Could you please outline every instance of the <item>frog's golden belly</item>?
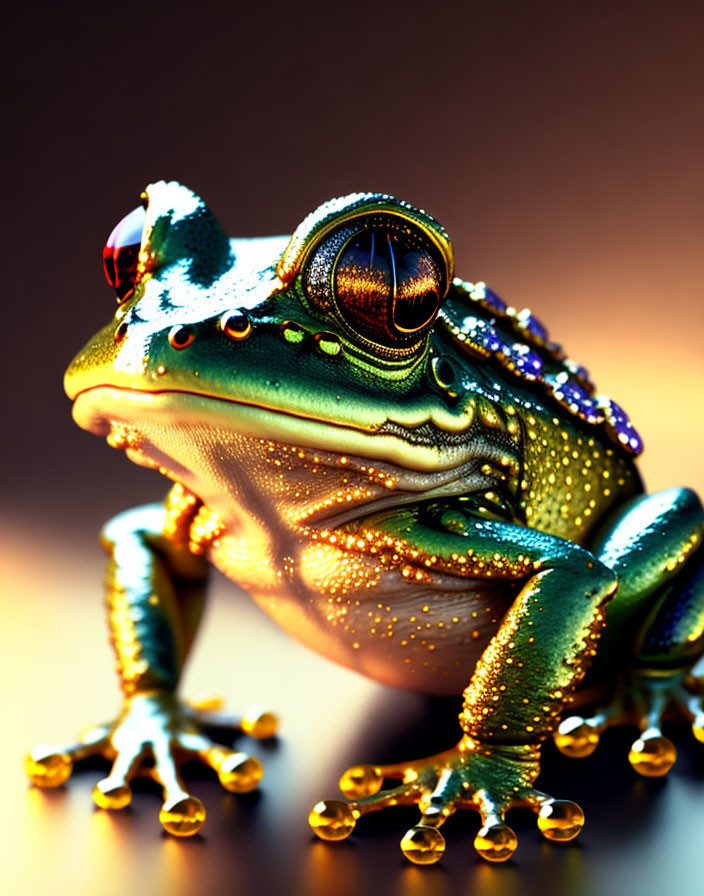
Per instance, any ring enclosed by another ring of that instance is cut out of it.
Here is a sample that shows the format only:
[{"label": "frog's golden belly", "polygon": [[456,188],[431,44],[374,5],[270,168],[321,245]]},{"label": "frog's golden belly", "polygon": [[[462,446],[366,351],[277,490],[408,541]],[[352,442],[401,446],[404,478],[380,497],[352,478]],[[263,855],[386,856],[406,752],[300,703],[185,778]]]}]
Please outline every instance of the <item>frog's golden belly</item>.
[{"label": "frog's golden belly", "polygon": [[466,685],[468,677],[512,602],[518,587],[513,583],[460,578],[443,574],[429,575],[422,584],[405,580],[398,569],[380,569],[371,558],[344,552],[316,542],[304,542],[277,567],[262,557],[256,558],[240,539],[226,534],[211,549],[209,558],[224,575],[241,585],[282,629],[313,649],[331,659],[387,685],[434,695],[458,695]]}]

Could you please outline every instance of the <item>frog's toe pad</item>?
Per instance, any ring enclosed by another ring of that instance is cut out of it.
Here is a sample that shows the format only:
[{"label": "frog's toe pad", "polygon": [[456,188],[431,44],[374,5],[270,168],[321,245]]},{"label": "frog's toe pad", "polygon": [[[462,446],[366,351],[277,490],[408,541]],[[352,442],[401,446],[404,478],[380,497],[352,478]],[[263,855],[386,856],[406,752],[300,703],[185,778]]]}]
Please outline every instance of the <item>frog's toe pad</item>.
[{"label": "frog's toe pad", "polygon": [[415,864],[431,864],[440,860],[445,850],[446,842],[441,832],[435,827],[419,824],[409,830],[402,839],[400,845],[402,852],[408,860]]},{"label": "frog's toe pad", "polygon": [[641,736],[631,745],[628,758],[631,765],[638,773],[646,777],[661,777],[667,774],[676,760],[676,750],[671,740],[660,733],[658,729],[650,731],[644,731]]},{"label": "frog's toe pad", "polygon": [[310,812],[308,820],[311,827],[317,836],[324,840],[335,841],[346,839],[353,832],[358,815],[349,804],[335,800],[319,801]]},{"label": "frog's toe pad", "polygon": [[560,842],[567,842],[573,839],[580,833],[585,821],[584,813],[579,805],[571,801],[565,800],[551,800],[544,801],[539,810],[537,824],[542,834],[549,840]]},{"label": "frog's toe pad", "polygon": [[32,749],[25,759],[24,764],[26,773],[35,786],[43,788],[56,788],[64,784],[73,771],[73,761],[71,755],[65,748],[45,747],[40,746]]},{"label": "frog's toe pad", "polygon": [[583,758],[593,753],[598,744],[600,736],[600,727],[591,719],[586,719],[580,716],[571,716],[562,721],[554,735],[554,742],[560,752],[572,758]]},{"label": "frog's toe pad", "polygon": [[206,815],[205,809],[202,803],[198,798],[191,796],[180,796],[173,799],[167,799],[160,810],[159,819],[165,830],[170,834],[181,837],[191,836],[197,833],[203,825]]},{"label": "frog's toe pad", "polygon": [[492,862],[502,862],[507,860],[512,856],[518,845],[517,837],[513,829],[503,822],[483,825],[474,840],[474,846],[478,854],[483,858]]}]

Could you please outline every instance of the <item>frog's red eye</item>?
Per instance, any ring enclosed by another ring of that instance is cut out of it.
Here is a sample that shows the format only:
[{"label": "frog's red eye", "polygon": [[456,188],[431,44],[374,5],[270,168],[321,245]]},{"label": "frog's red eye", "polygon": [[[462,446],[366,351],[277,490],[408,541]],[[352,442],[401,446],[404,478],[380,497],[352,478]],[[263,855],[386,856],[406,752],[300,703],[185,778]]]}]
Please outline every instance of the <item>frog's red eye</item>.
[{"label": "frog's red eye", "polygon": [[347,227],[326,239],[311,259],[305,278],[308,295],[321,308],[333,306],[348,327],[365,339],[390,348],[409,348],[418,344],[433,322],[445,291],[439,260],[423,237],[399,218],[383,227],[372,223],[363,229]]},{"label": "frog's red eye", "polygon": [[141,240],[146,214],[144,208],[140,206],[124,217],[112,231],[103,250],[103,266],[108,283],[116,290],[119,302],[124,301],[132,292],[136,284]]}]

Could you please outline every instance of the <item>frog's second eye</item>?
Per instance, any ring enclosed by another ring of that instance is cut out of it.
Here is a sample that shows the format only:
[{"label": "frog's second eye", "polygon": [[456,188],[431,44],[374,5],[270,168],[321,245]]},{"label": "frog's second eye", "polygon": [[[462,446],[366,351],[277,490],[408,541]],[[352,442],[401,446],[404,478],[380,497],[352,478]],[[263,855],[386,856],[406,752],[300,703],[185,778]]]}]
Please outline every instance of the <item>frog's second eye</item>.
[{"label": "frog's second eye", "polygon": [[146,214],[145,210],[140,206],[124,217],[112,231],[103,250],[103,266],[108,283],[116,290],[119,302],[124,301],[133,292],[137,279],[140,247]]}]

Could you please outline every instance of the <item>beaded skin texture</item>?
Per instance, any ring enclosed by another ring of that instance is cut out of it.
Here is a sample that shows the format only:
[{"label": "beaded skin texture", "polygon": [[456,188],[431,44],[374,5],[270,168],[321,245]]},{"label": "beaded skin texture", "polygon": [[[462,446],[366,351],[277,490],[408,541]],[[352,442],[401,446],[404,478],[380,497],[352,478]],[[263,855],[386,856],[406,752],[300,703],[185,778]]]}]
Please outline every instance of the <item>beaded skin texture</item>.
[{"label": "beaded skin texture", "polygon": [[[255,706],[241,717],[223,716],[214,704],[196,706],[178,696],[179,680],[202,615],[208,566],[212,563],[246,590],[282,627],[327,657],[389,685],[431,694],[464,694],[457,744],[437,755],[397,765],[355,765],[339,779],[345,799],[317,802],[308,819],[319,838],[347,838],[362,815],[395,804],[416,804],[421,818],[400,842],[408,861],[429,865],[446,849],[440,825],[457,809],[473,809],[481,816],[474,847],[487,861],[505,861],[518,845],[504,815],[517,805],[534,809],[540,831],[551,841],[571,841],[585,822],[580,806],[536,790],[541,744],[550,736],[567,756],[590,755],[608,725],[634,726],[629,762],[642,776],[664,776],[676,760],[675,747],[660,731],[664,713],[683,715],[704,742],[703,683],[690,672],[704,650],[704,513],[697,495],[685,487],[647,496],[634,464],[643,442],[622,408],[597,390],[585,368],[570,359],[531,312],[510,307],[482,282],[456,279],[452,243],[443,228],[425,212],[385,194],[360,193],[327,202],[306,218],[291,237],[229,240],[204,202],[180,184],[160,182],[148,186],[138,207],[116,226],[103,251],[104,270],[119,299],[114,317],[76,356],[64,378],[76,422],[137,463],[157,469],[173,482],[164,503],[136,508],[108,522],[101,536],[108,558],[105,605],[125,706],[115,722],[91,730],[74,744],[35,747],[27,758],[27,772],[36,786],[60,787],[78,760],[99,754],[113,761],[112,770],[93,790],[98,807],[119,810],[130,803],[132,777],[149,774],[163,785],[162,826],[176,837],[195,834],[205,821],[205,809],[179,774],[183,760],[197,758],[215,769],[224,787],[239,794],[255,789],[263,772],[258,760],[210,738],[214,724],[266,739],[277,731],[273,711]],[[594,705],[576,716],[571,704]]]}]

